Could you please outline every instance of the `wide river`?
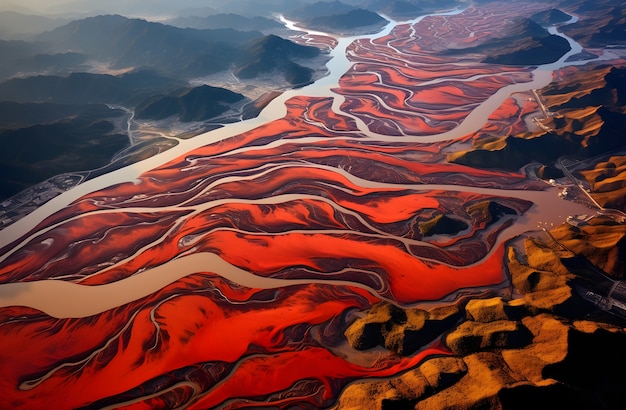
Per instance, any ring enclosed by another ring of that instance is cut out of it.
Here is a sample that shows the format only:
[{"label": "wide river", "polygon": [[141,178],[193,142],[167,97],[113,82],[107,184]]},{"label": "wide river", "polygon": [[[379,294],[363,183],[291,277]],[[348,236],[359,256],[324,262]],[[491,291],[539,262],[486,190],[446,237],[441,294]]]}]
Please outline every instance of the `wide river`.
[{"label": "wide river", "polygon": [[[571,44],[571,50],[556,62],[537,67],[532,73],[532,81],[504,86],[475,108],[456,128],[440,134],[424,136],[391,136],[374,133],[360,119],[340,109],[345,97],[334,92],[340,78],[352,65],[348,58],[347,47],[357,39],[372,39],[387,35],[399,22],[391,21],[378,33],[362,36],[339,38],[328,63],[328,75],[303,88],[287,91],[272,101],[256,118],[230,124],[187,140],[181,140],[177,146],[161,154],[86,182],[56,197],[27,216],[2,230],[0,234],[0,248],[22,238],[13,249],[0,256],[0,263],[29,240],[54,227],[44,227],[37,231],[31,231],[46,218],[87,194],[118,184],[135,180],[142,174],[201,146],[233,137],[285,116],[287,112],[285,102],[295,96],[333,97],[332,107],[335,112],[353,119],[359,128],[358,133],[376,141],[391,142],[413,138],[415,142],[426,143],[451,140],[465,136],[478,130],[486,123],[489,115],[495,110],[513,93],[543,88],[551,82],[553,71],[568,65],[584,64],[590,61],[566,61],[583,49],[580,45],[554,28],[550,29],[552,33],[562,36]],[[58,280],[44,280],[25,283],[0,284],[0,306],[27,306],[41,310],[55,317],[84,317],[96,314],[146,296],[183,277],[199,271],[199,267],[211,266],[211,270],[241,285],[259,288],[278,288],[306,280],[285,280],[259,277],[226,262],[215,253],[199,253],[179,257],[158,267],[144,271],[114,283],[97,286],[85,286]],[[454,185],[421,185],[402,185],[406,189],[427,190],[446,190],[504,196],[531,201],[535,205],[498,236],[498,244],[541,225],[562,223],[568,215],[590,213],[589,209],[575,203],[558,199],[558,189],[549,187],[542,191],[506,190]],[[370,181],[357,177],[342,169],[331,168],[333,172],[342,174],[357,186],[377,188],[394,188],[398,185]],[[290,195],[279,198],[258,200],[254,203],[292,200],[302,196]],[[266,146],[239,148],[244,151],[262,149]],[[128,210],[150,212],[150,208],[133,208]],[[220,204],[216,202],[203,204],[202,209]],[[434,15],[454,15],[462,11],[454,11]],[[427,16],[423,16],[409,22],[415,23]],[[284,20],[287,26],[293,28],[293,23]],[[278,140],[272,146],[284,143]]]}]

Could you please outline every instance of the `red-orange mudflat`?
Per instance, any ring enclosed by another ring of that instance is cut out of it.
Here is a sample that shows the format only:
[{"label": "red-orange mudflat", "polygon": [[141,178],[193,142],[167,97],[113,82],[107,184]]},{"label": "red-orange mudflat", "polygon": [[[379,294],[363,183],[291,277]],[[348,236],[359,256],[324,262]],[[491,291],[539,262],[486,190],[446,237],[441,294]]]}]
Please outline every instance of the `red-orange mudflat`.
[{"label": "red-orange mudflat", "polygon": [[[138,287],[135,301],[85,317],[57,318],[25,306],[0,307],[0,408],[80,408],[241,408],[262,406],[316,408],[333,405],[344,386],[357,379],[389,377],[415,367],[428,357],[450,354],[436,339],[408,358],[386,351],[374,354],[346,348],[344,332],[355,315],[382,300],[404,306],[442,299],[462,290],[482,289],[503,283],[506,230],[533,207],[533,203],[498,190],[539,191],[544,185],[527,179],[523,173],[481,169],[446,162],[446,152],[483,134],[520,132],[525,127],[524,116],[539,109],[523,92],[493,109],[478,131],[447,140],[421,143],[420,138],[453,130],[478,106],[503,87],[531,81],[531,68],[477,63],[442,51],[497,34],[504,16],[519,6],[509,3],[490,10],[476,6],[454,16],[431,16],[413,25],[400,24],[387,37],[353,42],[347,52],[354,64],[327,98],[299,96],[286,100],[287,115],[250,131],[199,147],[141,175],[136,181],[120,183],[88,194],[50,216],[33,229],[0,250],[0,283],[15,283],[54,279],[86,286],[102,286],[140,276],[145,279],[156,269],[195,254],[211,253],[238,272],[242,270],[269,285],[265,288],[233,281],[219,268],[209,265],[185,267],[176,281],[146,296]],[[430,234],[427,229],[442,215],[453,215],[464,228],[442,227],[443,233]],[[300,41],[332,49],[337,43],[332,37],[312,36]],[[333,111],[333,98],[345,98],[337,111]],[[544,8],[541,4],[529,3],[527,13]]]}]

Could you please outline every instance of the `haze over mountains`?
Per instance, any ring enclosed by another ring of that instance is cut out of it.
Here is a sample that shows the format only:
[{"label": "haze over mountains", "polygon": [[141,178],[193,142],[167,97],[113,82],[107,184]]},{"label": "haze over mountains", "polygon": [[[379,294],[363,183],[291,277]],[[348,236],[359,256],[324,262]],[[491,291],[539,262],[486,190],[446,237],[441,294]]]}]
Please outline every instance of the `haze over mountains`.
[{"label": "haze over mountains", "polygon": [[0,11],[0,38],[5,39],[10,39],[15,37],[20,38],[26,38],[32,35],[37,34],[43,31],[51,30],[69,22],[69,18],[59,18],[42,16],[38,15],[26,14],[14,11]]},{"label": "haze over mountains", "polygon": [[287,17],[297,21],[306,26],[333,32],[347,30],[353,30],[360,27],[366,27],[370,26],[379,27],[384,25],[387,21],[375,12],[361,8],[357,8],[339,1],[329,2],[318,1],[314,3],[305,5],[287,13]]},{"label": "haze over mountains", "polygon": [[275,20],[260,16],[250,17],[246,17],[238,14],[230,13],[221,13],[204,16],[199,16],[195,15],[178,17],[167,20],[166,23],[177,27],[185,28],[208,29],[222,29],[229,28],[237,30],[253,30],[258,31],[282,29],[283,25]]},{"label": "haze over mountains", "polygon": [[[2,9],[37,15],[76,17],[101,14],[114,13],[130,16],[138,16],[151,19],[157,18],[215,14],[222,13],[234,13],[249,16],[269,16],[273,13],[285,13],[305,5],[318,2],[320,0],[241,0],[224,2],[220,0],[184,0],[173,2],[166,0],[151,0],[150,2],[121,0],[110,0],[105,3],[98,0],[8,0],[3,2]],[[462,2],[455,0],[398,0],[394,1],[376,0],[343,0],[342,3],[358,8],[362,8],[374,11],[381,11],[385,9],[405,9],[419,7],[425,9],[452,7]]]},{"label": "haze over mountains", "polygon": [[[0,71],[0,103],[4,111],[0,123],[0,140],[7,145],[17,138],[23,146],[33,149],[30,165],[27,156],[5,154],[0,160],[0,167],[5,177],[0,188],[0,199],[16,194],[31,185],[63,172],[84,171],[107,165],[115,153],[129,146],[126,127],[130,112],[139,120],[162,120],[186,122],[201,122],[213,119],[232,110],[242,110],[248,96],[223,88],[223,83],[207,84],[196,79],[218,73],[231,73],[242,81],[252,84],[259,75],[271,75],[276,89],[307,84],[316,75],[314,67],[322,72],[324,60],[306,63],[322,54],[318,48],[299,45],[269,32],[288,32],[279,21],[265,17],[248,17],[232,14],[178,17],[179,26],[114,14],[106,14],[76,18],[37,15],[7,11],[0,13],[0,22],[14,21],[2,26],[0,45],[3,61]],[[99,147],[94,141],[101,141],[107,146],[95,156],[85,152],[90,146]],[[252,29],[255,25],[268,33]],[[187,6],[201,3],[185,2]],[[115,109],[122,105],[126,111]],[[114,1],[109,6],[122,4]]]},{"label": "haze over mountains", "polygon": [[[304,26],[334,33],[360,33],[378,29],[388,22],[384,17],[402,20],[435,10],[451,9],[464,3],[456,0],[400,0],[394,1],[242,0],[230,2],[203,0],[134,2],[120,1],[25,0],[4,2],[0,7],[0,54],[4,57],[0,69],[0,100],[11,113],[17,113],[18,121],[0,121],[0,132],[12,132],[34,126],[51,127],[61,121],[64,127],[72,127],[76,118],[108,122],[114,126],[92,128],[102,134],[126,132],[122,112],[108,107],[124,106],[127,115],[135,111],[135,119],[189,122],[205,122],[243,108],[250,98],[246,91],[258,81],[270,82],[275,91],[304,85],[325,74],[323,50],[294,43],[288,38],[292,34],[280,22],[277,15],[282,14]],[[509,65],[540,64],[557,60],[570,48],[563,38],[550,34],[544,27],[569,20],[569,16],[555,9],[531,17],[512,20],[508,31],[501,36],[463,49],[449,49],[450,53],[475,53],[483,56],[483,62]],[[614,6],[596,19],[567,25],[564,29],[569,35],[591,46],[602,43],[626,44],[624,11]],[[103,104],[96,110],[77,109],[80,104]],[[226,80],[237,82],[238,89],[227,89]],[[93,164],[85,163],[76,169],[93,169]],[[65,134],[56,132],[50,138],[63,139]],[[20,137],[28,141],[29,132],[20,132]],[[25,115],[28,111],[33,113],[28,122]]]},{"label": "haze over mountains", "polygon": [[488,40],[471,48],[451,49],[447,52],[454,54],[458,52],[465,53],[479,53],[485,55],[481,62],[510,65],[536,65],[554,62],[570,50],[569,42],[561,37],[550,33],[534,20],[540,21],[550,18],[543,15],[529,18],[517,17],[508,24],[508,28],[502,37]]},{"label": "haze over mountains", "polygon": [[148,98],[137,105],[135,111],[137,118],[156,119],[164,119],[169,117],[178,115],[180,120],[184,122],[195,121],[203,121],[218,116],[229,109],[229,105],[243,100],[245,96],[222,88],[205,85],[197,87],[181,89],[166,95],[159,95]]},{"label": "haze over mountains", "polygon": [[[224,88],[224,78],[251,85],[261,76],[266,81],[271,80],[277,90],[305,85],[325,73],[323,53],[320,49],[296,44],[287,38],[291,34],[277,18],[280,13],[310,27],[338,33],[377,29],[387,23],[378,13],[415,12],[418,2],[298,1],[271,0],[226,2],[189,0],[173,3],[168,1],[134,2],[112,0],[105,3],[98,1],[27,1],[5,2],[0,9],[0,53],[4,56],[0,69],[0,102],[5,113],[0,120],[0,139],[6,144],[19,137],[22,148],[29,147],[34,151],[29,162],[28,156],[7,154],[0,159],[0,168],[5,176],[0,192],[0,199],[9,197],[30,186],[60,173],[90,170],[107,165],[117,151],[130,149],[124,163],[146,155],[147,141],[133,148],[124,137],[133,121],[204,122],[245,110],[247,117],[253,110],[244,108],[251,98],[244,92]],[[419,7],[440,6],[437,2],[421,2]],[[90,146],[100,147],[97,154],[87,152]],[[216,75],[223,80],[201,80]]]},{"label": "haze over mountains", "polygon": [[[242,54],[240,47],[251,40],[262,37],[262,33],[249,31],[243,32],[230,29],[201,30],[180,28],[138,19],[131,19],[117,15],[104,15],[73,21],[52,31],[43,33],[36,37],[34,41],[46,43],[49,54],[72,50],[88,55],[89,58],[108,63],[112,68],[139,67],[153,67],[163,73],[177,74],[177,76],[204,75],[225,69]],[[209,58],[213,64],[206,64]]]}]

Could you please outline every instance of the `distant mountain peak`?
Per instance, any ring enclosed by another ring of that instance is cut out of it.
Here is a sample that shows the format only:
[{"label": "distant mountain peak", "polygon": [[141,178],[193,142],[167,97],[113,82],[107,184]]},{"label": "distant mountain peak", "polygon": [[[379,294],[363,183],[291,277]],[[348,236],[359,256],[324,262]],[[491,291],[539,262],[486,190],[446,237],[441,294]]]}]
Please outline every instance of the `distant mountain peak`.
[{"label": "distant mountain peak", "polygon": [[568,21],[571,19],[571,16],[558,9],[551,9],[547,10],[533,14],[530,18],[532,20],[543,26],[549,26]]},{"label": "distant mountain peak", "polygon": [[70,51],[81,52],[95,60],[105,62],[113,68],[140,67],[144,66],[151,67],[169,75],[201,76],[220,71],[231,65],[241,52],[242,48],[251,40],[263,36],[260,32],[243,32],[230,29],[202,29],[184,28],[111,14],[92,17],[74,21],[51,31],[41,34],[37,39],[48,44],[48,50],[55,53]]},{"label": "distant mountain peak", "polygon": [[244,31],[257,30],[261,31],[275,29],[282,29],[283,25],[277,21],[267,18],[258,16],[252,17],[247,17],[233,13],[219,14],[209,15],[205,17],[193,16],[179,17],[167,21],[167,23],[178,27],[184,27],[200,29],[209,29],[230,28]]},{"label": "distant mountain peak", "polygon": [[318,48],[300,45],[289,40],[272,34],[268,35],[253,41],[248,49],[250,53],[249,57],[257,58],[265,56],[268,57],[281,59],[294,58],[313,58],[320,54],[320,52]]},{"label": "distant mountain peak", "polygon": [[234,73],[241,78],[254,78],[263,73],[271,72],[278,69],[285,75],[285,79],[292,85],[298,85],[309,82],[312,78],[313,72],[310,68],[304,67],[291,60],[294,59],[306,59],[313,58],[321,54],[320,50],[314,47],[306,46],[297,44],[289,40],[273,35],[269,35],[253,41],[247,49],[246,57]]},{"label": "distant mountain peak", "polygon": [[174,116],[183,122],[204,121],[219,116],[230,109],[231,105],[243,100],[244,96],[226,89],[207,85],[203,85],[193,88],[187,88],[165,95],[158,95],[150,97],[139,103],[135,109],[137,118],[152,119],[159,120]]},{"label": "distant mountain peak", "polygon": [[346,4],[336,0],[331,2],[322,1],[318,1],[314,3],[304,5],[301,7],[296,9],[289,14],[290,17],[309,19],[315,17],[320,17],[329,15],[342,14],[346,13],[357,8],[357,7]]},{"label": "distant mountain peak", "polygon": [[517,17],[512,19],[507,32],[509,38],[510,37],[519,36],[523,37],[528,36],[537,38],[537,37],[541,38],[549,35],[549,33],[546,29],[536,22],[529,18],[523,17]]},{"label": "distant mountain peak", "polygon": [[306,5],[299,8],[290,13],[288,17],[297,21],[308,27],[336,32],[337,31],[341,32],[358,28],[377,25],[381,25],[387,21],[375,12],[343,3],[339,1],[326,2],[318,1],[318,2]]}]

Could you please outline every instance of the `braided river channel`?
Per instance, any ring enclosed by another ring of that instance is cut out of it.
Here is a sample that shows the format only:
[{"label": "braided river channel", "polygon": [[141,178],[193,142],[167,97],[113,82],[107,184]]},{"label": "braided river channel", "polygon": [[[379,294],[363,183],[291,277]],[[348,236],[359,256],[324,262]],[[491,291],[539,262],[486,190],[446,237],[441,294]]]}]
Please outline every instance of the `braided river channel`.
[{"label": "braided river channel", "polygon": [[[342,340],[344,330],[355,314],[382,300],[402,306],[454,301],[459,295],[500,289],[507,280],[504,265],[506,242],[541,226],[563,223],[568,216],[595,213],[586,206],[559,198],[556,187],[518,172],[474,168],[445,161],[447,154],[467,145],[474,134],[523,131],[529,115],[541,115],[540,102],[532,100],[533,92],[551,83],[555,71],[570,65],[589,64],[591,60],[576,60],[583,47],[552,26],[549,31],[568,40],[571,50],[554,63],[530,67],[497,66],[443,53],[446,48],[471,40],[486,27],[495,30],[514,7],[531,13],[544,7],[537,3],[516,3],[485,10],[477,7],[423,16],[407,22],[392,21],[375,34],[340,37],[312,31],[299,39],[333,43],[326,76],[303,88],[288,90],[268,104],[256,118],[230,124],[183,141],[166,152],[83,183],[47,202],[29,215],[0,231],[0,329],[3,347],[0,406],[23,403],[44,407],[53,400],[64,408],[117,408],[121,407],[170,408],[330,406],[346,383],[365,377],[388,377],[415,366],[427,357],[448,353],[435,341],[410,357],[351,351]],[[461,225],[455,233],[423,234],[418,226],[438,214],[449,215]],[[486,208],[500,216],[493,221],[481,211]]]}]

